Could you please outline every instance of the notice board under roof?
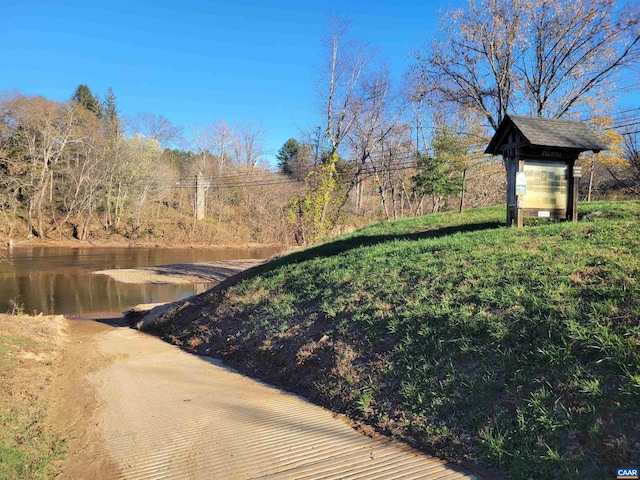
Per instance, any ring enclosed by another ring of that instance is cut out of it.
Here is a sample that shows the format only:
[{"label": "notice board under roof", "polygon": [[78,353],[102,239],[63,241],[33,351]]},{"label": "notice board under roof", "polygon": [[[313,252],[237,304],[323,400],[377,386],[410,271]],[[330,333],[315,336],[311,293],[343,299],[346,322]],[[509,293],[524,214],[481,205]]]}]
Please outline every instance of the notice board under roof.
[{"label": "notice board under roof", "polygon": [[503,156],[507,171],[507,225],[522,225],[523,218],[530,217],[577,220],[577,188],[581,170],[576,165],[577,158],[583,151],[592,151],[596,153],[607,148],[602,142],[589,128],[586,123],[572,121],[511,115],[506,115],[484,153]]}]

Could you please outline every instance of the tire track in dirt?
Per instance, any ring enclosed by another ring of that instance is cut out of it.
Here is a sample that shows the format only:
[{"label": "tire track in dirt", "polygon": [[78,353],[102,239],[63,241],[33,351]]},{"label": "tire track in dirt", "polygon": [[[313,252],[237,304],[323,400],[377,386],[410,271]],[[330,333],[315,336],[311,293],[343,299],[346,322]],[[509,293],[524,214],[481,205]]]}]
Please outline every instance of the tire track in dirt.
[{"label": "tire track in dirt", "polygon": [[89,375],[89,380],[96,390],[101,403],[96,422],[106,453],[119,465],[122,479],[281,479],[357,478],[370,479],[473,479],[452,469],[445,462],[388,442],[384,443],[361,435],[329,411],[316,406],[299,397],[246,377],[209,358],[191,355],[154,337],[126,328],[113,328],[96,333],[97,354],[116,359],[103,368]]}]

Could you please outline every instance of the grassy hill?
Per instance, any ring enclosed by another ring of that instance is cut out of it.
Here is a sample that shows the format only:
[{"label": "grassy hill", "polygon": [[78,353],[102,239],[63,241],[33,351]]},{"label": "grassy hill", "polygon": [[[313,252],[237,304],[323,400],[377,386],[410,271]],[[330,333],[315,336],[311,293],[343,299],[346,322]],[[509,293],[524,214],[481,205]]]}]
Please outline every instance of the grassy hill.
[{"label": "grassy hill", "polygon": [[385,433],[402,439],[430,453],[463,463],[487,466],[509,478],[612,478],[614,469],[640,461],[640,202],[580,204],[580,223],[532,223],[520,230],[503,228],[503,207],[434,215],[375,225],[328,243],[285,256],[249,272],[242,280],[230,282],[183,304],[161,318],[152,331],[189,350],[218,357],[248,373],[290,389]]}]

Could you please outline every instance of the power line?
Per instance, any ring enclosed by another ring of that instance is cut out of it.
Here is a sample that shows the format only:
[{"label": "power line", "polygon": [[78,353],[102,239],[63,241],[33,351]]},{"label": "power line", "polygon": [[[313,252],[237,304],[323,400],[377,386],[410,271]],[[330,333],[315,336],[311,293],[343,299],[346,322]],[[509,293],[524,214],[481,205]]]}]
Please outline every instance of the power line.
[{"label": "power line", "polygon": [[[214,175],[210,174],[201,179],[210,183],[209,188],[217,189],[224,188],[238,188],[287,184],[302,183],[302,181],[293,179],[283,179],[281,173],[262,170],[258,172],[252,171],[240,171]],[[608,113],[608,117],[616,119],[614,125],[604,127],[605,131],[621,128],[632,127],[640,125],[640,107],[637,107]],[[178,177],[152,177],[142,182],[152,181],[159,182],[158,186],[169,188],[195,188],[195,180],[188,180]],[[403,164],[408,158],[415,159],[415,154],[412,153],[401,158],[396,158],[395,164],[397,168],[412,168],[418,165],[414,162]],[[360,174],[369,174],[382,173],[372,166],[358,169]],[[455,135],[462,135],[481,138],[477,133],[465,131],[451,131]],[[248,180],[255,175],[260,175],[262,179]],[[366,160],[380,162],[379,157],[376,161],[370,158]],[[592,117],[588,120],[592,120],[596,117]],[[293,173],[303,173],[299,171]],[[631,134],[636,132],[628,132]]]},{"label": "power line", "polygon": [[[614,115],[622,114],[635,111],[640,111],[640,107],[635,107],[637,108],[633,108],[616,112],[610,114],[613,116]],[[639,86],[640,84],[640,83],[638,84]]]}]

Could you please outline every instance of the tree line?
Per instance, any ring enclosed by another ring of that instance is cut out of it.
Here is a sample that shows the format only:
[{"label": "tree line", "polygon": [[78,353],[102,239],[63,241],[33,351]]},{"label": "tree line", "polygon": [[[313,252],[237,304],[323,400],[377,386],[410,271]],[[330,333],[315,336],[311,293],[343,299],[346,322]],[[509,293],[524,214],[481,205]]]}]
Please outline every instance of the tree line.
[{"label": "tree line", "polygon": [[[637,72],[640,55],[640,15],[637,7],[608,0],[483,0],[443,14],[442,28],[431,44],[414,54],[415,64],[398,85],[371,46],[354,38],[346,21],[332,18],[323,39],[324,55],[318,81],[321,123],[315,128],[292,137],[279,149],[277,173],[264,160],[264,125],[249,122],[232,126],[223,120],[186,132],[161,115],[143,112],[125,119],[119,115],[116,94],[109,88],[101,101],[87,85],[79,85],[68,101],[60,102],[13,92],[0,95],[0,233],[6,237],[75,238],[81,240],[119,236],[129,239],[201,243],[312,243],[341,230],[378,220],[501,203],[504,197],[504,171],[501,160],[483,156],[484,148],[506,112],[545,117],[591,120],[596,131],[611,145],[610,152],[582,159],[587,172],[584,196],[596,195],[604,184],[637,196],[640,173],[638,158],[638,116],[623,124],[610,111],[616,81],[623,72]],[[195,176],[201,172],[206,192],[206,220],[194,222]]]},{"label": "tree line", "polygon": [[[103,239],[114,235],[130,239],[231,243],[236,240],[248,242],[266,241],[277,243],[286,241],[286,229],[282,232],[277,217],[287,218],[280,211],[279,200],[268,187],[260,187],[259,180],[271,179],[273,173],[261,164],[263,152],[261,127],[248,124],[230,127],[223,122],[196,132],[196,146],[190,149],[176,148],[183,130],[159,114],[144,113],[125,119],[119,115],[115,93],[110,89],[100,102],[87,85],[79,85],[68,101],[58,102],[39,96],[28,96],[14,92],[0,96],[0,193],[1,231],[5,237]],[[194,179],[198,171],[213,180],[208,191],[209,219],[201,224],[193,223]]]}]

